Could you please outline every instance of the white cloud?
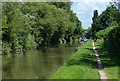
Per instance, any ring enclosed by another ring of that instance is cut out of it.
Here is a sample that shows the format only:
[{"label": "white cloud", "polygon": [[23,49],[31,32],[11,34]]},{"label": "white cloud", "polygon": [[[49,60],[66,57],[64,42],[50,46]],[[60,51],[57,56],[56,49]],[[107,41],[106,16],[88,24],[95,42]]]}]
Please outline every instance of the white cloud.
[{"label": "white cloud", "polygon": [[83,2],[87,3],[92,2],[112,2],[114,0],[70,0],[73,2]]},{"label": "white cloud", "polygon": [[[73,2],[77,4],[74,5],[73,4],[71,8],[74,12],[75,13],[78,15],[82,15],[83,13],[83,15],[95,10],[97,10],[101,13],[105,8],[105,6],[106,6],[110,3],[108,2],[98,2],[100,3],[96,2],[88,2],[90,3],[86,2]],[[86,1],[87,1],[88,0],[86,0]]]},{"label": "white cloud", "polygon": [[90,25],[92,21],[91,19],[92,19],[93,14],[94,10],[98,10],[99,14],[101,14],[103,10],[105,10],[109,2],[105,2],[105,0],[100,0],[102,1],[98,0],[82,0],[84,1],[77,2],[73,2],[73,4],[71,8],[71,11],[72,9],[75,14],[76,12],[76,14],[81,21],[82,21],[84,29],[85,28],[90,27]]}]

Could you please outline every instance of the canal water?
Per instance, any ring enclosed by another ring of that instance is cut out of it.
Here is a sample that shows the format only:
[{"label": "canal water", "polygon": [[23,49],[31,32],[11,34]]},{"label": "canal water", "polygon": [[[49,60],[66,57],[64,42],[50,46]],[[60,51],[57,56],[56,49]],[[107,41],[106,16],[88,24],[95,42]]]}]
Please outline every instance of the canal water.
[{"label": "canal water", "polygon": [[65,47],[48,47],[40,48],[38,52],[38,49],[37,51],[33,50],[29,51],[26,51],[25,54],[14,54],[6,55],[2,56],[2,78],[5,79],[49,79],[50,76],[61,66],[71,57],[69,56],[72,56],[76,50],[78,46],[74,46],[70,47],[72,46],[67,47],[63,46]]}]

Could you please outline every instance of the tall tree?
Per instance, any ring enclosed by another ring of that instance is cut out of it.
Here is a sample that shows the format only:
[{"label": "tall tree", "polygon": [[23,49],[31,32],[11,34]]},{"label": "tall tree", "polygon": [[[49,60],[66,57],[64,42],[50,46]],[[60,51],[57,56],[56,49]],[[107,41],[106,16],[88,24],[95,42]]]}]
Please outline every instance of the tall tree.
[{"label": "tall tree", "polygon": [[98,12],[99,11],[95,10],[93,16],[92,21],[93,19],[92,29],[92,33],[93,39],[95,36],[97,24],[96,21],[97,23]]}]

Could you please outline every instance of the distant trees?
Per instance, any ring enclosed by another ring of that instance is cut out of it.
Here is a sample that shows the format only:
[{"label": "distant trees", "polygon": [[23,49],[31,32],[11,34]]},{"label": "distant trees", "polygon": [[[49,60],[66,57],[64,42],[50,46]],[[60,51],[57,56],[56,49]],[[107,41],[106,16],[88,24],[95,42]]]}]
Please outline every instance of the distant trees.
[{"label": "distant trees", "polygon": [[81,23],[76,16],[70,9],[70,7],[71,3],[60,2],[58,3],[56,2],[52,3],[41,3],[43,2],[37,3],[28,2],[22,3],[24,2],[19,3],[15,2],[16,3],[5,2],[7,3],[1,3],[3,4],[3,8],[2,10],[3,14],[2,23],[2,33],[3,47],[6,48],[2,50],[5,52],[6,51],[10,52],[12,51],[16,53],[20,53],[21,51],[25,49],[29,49],[34,48],[34,49],[38,46],[42,45],[59,44],[60,42],[60,40],[62,40],[66,38],[71,39],[69,38],[78,35],[79,33],[80,35],[82,30]]}]

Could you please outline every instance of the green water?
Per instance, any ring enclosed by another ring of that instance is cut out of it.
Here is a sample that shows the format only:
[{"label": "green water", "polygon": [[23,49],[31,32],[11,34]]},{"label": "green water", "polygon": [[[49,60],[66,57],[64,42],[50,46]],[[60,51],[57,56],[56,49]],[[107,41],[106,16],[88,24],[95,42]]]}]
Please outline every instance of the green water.
[{"label": "green water", "polygon": [[2,78],[5,79],[48,79],[59,67],[63,65],[63,63],[65,63],[72,54],[73,56],[73,54],[77,48],[75,47],[48,47],[46,48],[42,48],[38,51],[26,51],[25,54],[20,54],[6,55],[2,56],[2,65],[3,63],[2,68],[3,68],[2,73]]}]

